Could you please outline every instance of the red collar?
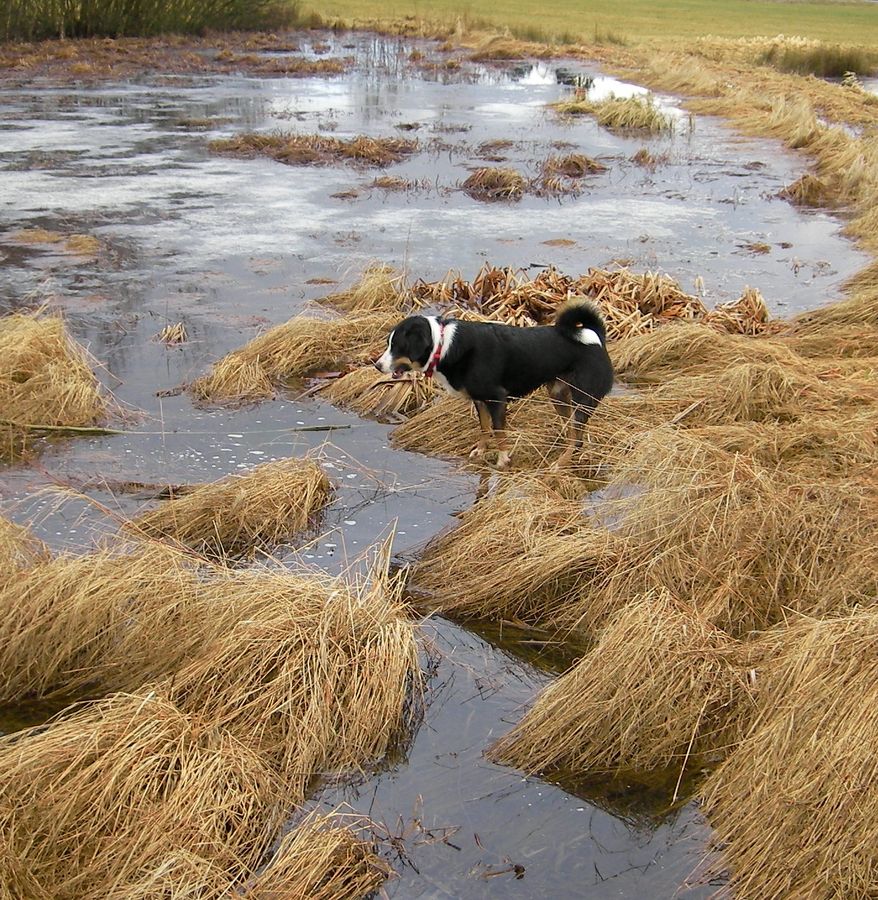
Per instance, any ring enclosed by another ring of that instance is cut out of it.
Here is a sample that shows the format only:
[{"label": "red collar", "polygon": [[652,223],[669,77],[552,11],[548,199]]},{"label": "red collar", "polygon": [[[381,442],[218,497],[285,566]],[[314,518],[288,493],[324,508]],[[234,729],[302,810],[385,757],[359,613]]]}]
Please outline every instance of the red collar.
[{"label": "red collar", "polygon": [[444,335],[445,325],[442,323],[437,323],[439,330],[439,337],[436,347],[431,356],[424,371],[425,378],[432,378],[435,371],[441,358],[444,342]]}]

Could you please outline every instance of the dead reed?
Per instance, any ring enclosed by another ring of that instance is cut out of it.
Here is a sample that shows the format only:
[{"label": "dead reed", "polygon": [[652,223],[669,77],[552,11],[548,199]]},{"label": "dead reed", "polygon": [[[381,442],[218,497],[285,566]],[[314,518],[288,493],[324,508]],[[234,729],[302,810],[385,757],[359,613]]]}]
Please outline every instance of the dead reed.
[{"label": "dead reed", "polygon": [[282,459],[264,464],[240,474],[234,474],[167,501],[132,520],[127,527],[134,533],[173,541],[202,554],[214,557],[252,556],[259,549],[265,550],[284,542],[313,525],[317,516],[329,500],[330,481],[316,460],[307,459]]},{"label": "dead reed", "polygon": [[487,202],[506,201],[516,201],[521,199],[527,186],[527,180],[514,169],[506,168],[484,167],[476,170],[464,180],[461,186],[464,192],[474,199]]},{"label": "dead reed", "polygon": [[663,590],[631,599],[600,634],[594,647],[568,672],[545,689],[521,722],[490,749],[491,758],[532,773],[561,769],[581,773],[685,767],[691,754],[696,758],[729,742],[741,704],[746,702],[746,682],[740,671],[742,654],[737,643]]},{"label": "dead reed", "polygon": [[383,167],[399,162],[416,152],[418,148],[417,141],[398,138],[373,138],[363,135],[348,140],[322,135],[243,133],[232,138],[214,140],[208,145],[211,151],[218,154],[247,158],[265,156],[287,165],[329,165],[343,162],[359,167]]},{"label": "dead reed", "polygon": [[652,95],[636,96],[621,98],[613,96],[597,101],[589,100],[587,92],[571,99],[555,102],[551,107],[562,116],[593,115],[601,126],[612,130],[629,131],[642,131],[652,133],[672,132],[676,129],[673,117],[659,109]]},{"label": "dead reed", "polygon": [[428,407],[435,401],[437,392],[433,382],[416,373],[404,378],[393,379],[370,366],[364,366],[329,382],[319,393],[336,406],[351,409],[361,415],[372,417],[385,421],[401,422]]},{"label": "dead reed", "polygon": [[187,342],[189,339],[186,327],[183,322],[178,322],[174,324],[167,324],[155,335],[154,340],[169,345],[176,345]]},{"label": "dead reed", "polygon": [[775,897],[869,897],[878,878],[876,809],[878,777],[873,749],[878,733],[874,712],[878,674],[873,650],[878,632],[878,618],[873,610],[863,610],[842,618],[793,621],[765,635],[754,648],[758,716],[750,734],[710,778],[701,791],[724,858],[730,868],[735,894],[760,900]]},{"label": "dead reed", "polygon": [[349,289],[323,297],[320,302],[346,313],[362,313],[370,311],[392,311],[398,313],[409,310],[413,300],[405,289],[403,273],[390,266],[378,262],[367,267],[360,279]]},{"label": "dead reed", "polygon": [[378,357],[385,334],[399,318],[399,313],[386,309],[375,309],[332,319],[321,319],[305,316],[297,316],[255,338],[239,350],[234,351],[215,363],[210,373],[194,381],[189,388],[199,401],[211,403],[237,403],[263,399],[273,395],[275,386],[318,370]]},{"label": "dead reed", "polygon": [[392,869],[374,850],[370,843],[357,837],[348,829],[334,822],[333,817],[312,815],[285,836],[270,864],[248,885],[247,896],[253,900],[276,900],[281,897],[291,900],[357,900],[372,895],[392,874]]}]

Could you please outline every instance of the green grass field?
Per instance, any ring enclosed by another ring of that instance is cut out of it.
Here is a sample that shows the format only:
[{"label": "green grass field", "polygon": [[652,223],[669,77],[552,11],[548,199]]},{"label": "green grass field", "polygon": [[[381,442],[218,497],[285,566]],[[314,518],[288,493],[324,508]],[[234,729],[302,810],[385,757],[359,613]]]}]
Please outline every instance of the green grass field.
[{"label": "green grass field", "polygon": [[528,0],[381,0],[314,0],[313,7],[329,20],[338,17],[351,22],[399,20],[408,17],[436,23],[454,23],[458,17],[472,27],[508,28],[514,35],[528,39],[561,41],[638,42],[653,40],[663,42],[712,35],[725,37],[796,35],[833,42],[846,42],[878,47],[878,2],[772,2],[761,0],[628,0],[622,3],[609,0],[556,0],[549,4],[538,4]]}]

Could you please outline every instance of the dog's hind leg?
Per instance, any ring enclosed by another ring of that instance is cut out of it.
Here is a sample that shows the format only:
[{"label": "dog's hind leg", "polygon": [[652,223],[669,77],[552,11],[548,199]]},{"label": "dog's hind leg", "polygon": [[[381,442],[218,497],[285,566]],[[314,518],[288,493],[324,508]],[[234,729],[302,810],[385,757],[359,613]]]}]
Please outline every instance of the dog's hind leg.
[{"label": "dog's hind leg", "polygon": [[572,393],[570,385],[560,380],[554,380],[546,386],[556,412],[564,421],[564,425],[568,445],[555,464],[559,467],[569,465],[572,459],[573,453],[574,406]]},{"label": "dog's hind leg", "polygon": [[482,401],[474,401],[474,406],[478,415],[480,427],[480,436],[477,445],[469,454],[470,458],[475,459],[479,459],[483,457],[488,447],[488,443],[492,428],[492,419],[486,403]]},{"label": "dog's hind leg", "polygon": [[511,459],[511,453],[508,448],[506,429],[506,399],[488,401],[487,405],[489,410],[495,441],[498,451],[496,467],[501,470],[507,468]]},{"label": "dog's hind leg", "polygon": [[573,396],[574,403],[573,414],[568,433],[568,446],[558,461],[559,466],[564,465],[569,465],[572,461],[574,453],[580,451],[582,447],[584,430],[596,406],[595,399],[580,391],[574,391]]}]

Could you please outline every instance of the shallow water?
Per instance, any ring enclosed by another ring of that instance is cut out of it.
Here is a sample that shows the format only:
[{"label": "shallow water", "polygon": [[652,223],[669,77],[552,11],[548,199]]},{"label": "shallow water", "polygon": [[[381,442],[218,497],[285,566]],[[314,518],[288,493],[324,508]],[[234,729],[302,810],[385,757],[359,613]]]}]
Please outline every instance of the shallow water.
[{"label": "shallow water", "polygon": [[[659,97],[662,107],[678,111],[675,136],[650,138],[611,134],[588,119],[560,121],[545,105],[568,94],[576,76],[598,75],[596,90],[633,91],[576,62],[444,67],[446,57],[422,43],[428,65],[409,64],[410,44],[378,37],[329,37],[331,54],[355,56],[353,71],[334,78],[158,77],[92,86],[37,82],[24,89],[0,83],[0,310],[48,304],[66,311],[71,328],[104,366],[100,375],[121,402],[146,414],[124,434],[47,443],[36,464],[0,469],[3,509],[57,548],[83,549],[143,506],[143,496],[102,490],[100,482],[188,483],[209,480],[272,459],[319,449],[338,489],[320,534],[296,557],[336,572],[395,528],[394,553],[409,557],[473,501],[479,478],[453,464],[388,448],[388,427],[359,419],[317,400],[284,398],[244,410],[197,410],[186,395],[157,397],[204,371],[213,360],[332,288],[308,280],[352,281],[373,258],[405,268],[414,277],[435,279],[454,267],[470,279],[483,262],[531,269],[551,263],[571,275],[624,258],[634,269],[662,269],[690,290],[702,279],[708,304],[735,298],[746,284],[760,288],[773,311],[784,314],[824,304],[866,260],[839,235],[840,223],[825,213],[795,210],[775,194],[805,171],[804,161],[771,142],[737,137],[713,119],[688,120],[674,97]],[[406,759],[354,786],[328,790],[317,801],[326,806],[345,800],[405,836],[406,853],[386,891],[393,897],[631,897],[711,894],[717,887],[689,877],[704,855],[709,832],[692,803],[661,816],[671,794],[607,783],[567,789],[486,762],[481,755],[492,739],[505,732],[565,659],[538,643],[540,635],[470,631],[440,620],[424,625],[439,658],[425,718]],[[207,140],[247,129],[418,137],[424,150],[387,173],[427,184],[400,195],[369,186],[380,170],[287,167],[271,161],[218,158],[206,151]],[[609,171],[587,179],[579,195],[549,200],[529,195],[516,204],[481,204],[460,192],[459,183],[481,164],[480,144],[504,139],[514,142],[501,162],[532,176],[551,153],[580,152],[603,160]],[[35,227],[95,234],[106,247],[96,260],[69,257],[55,247],[16,244],[14,231]],[[171,349],[150,340],[166,323],[185,322],[191,342]],[[84,488],[85,499],[63,503],[34,491],[52,484]],[[667,160],[650,172],[630,161],[643,146]],[[416,811],[432,835],[410,831]],[[213,118],[209,130],[192,130],[185,122]]]}]

